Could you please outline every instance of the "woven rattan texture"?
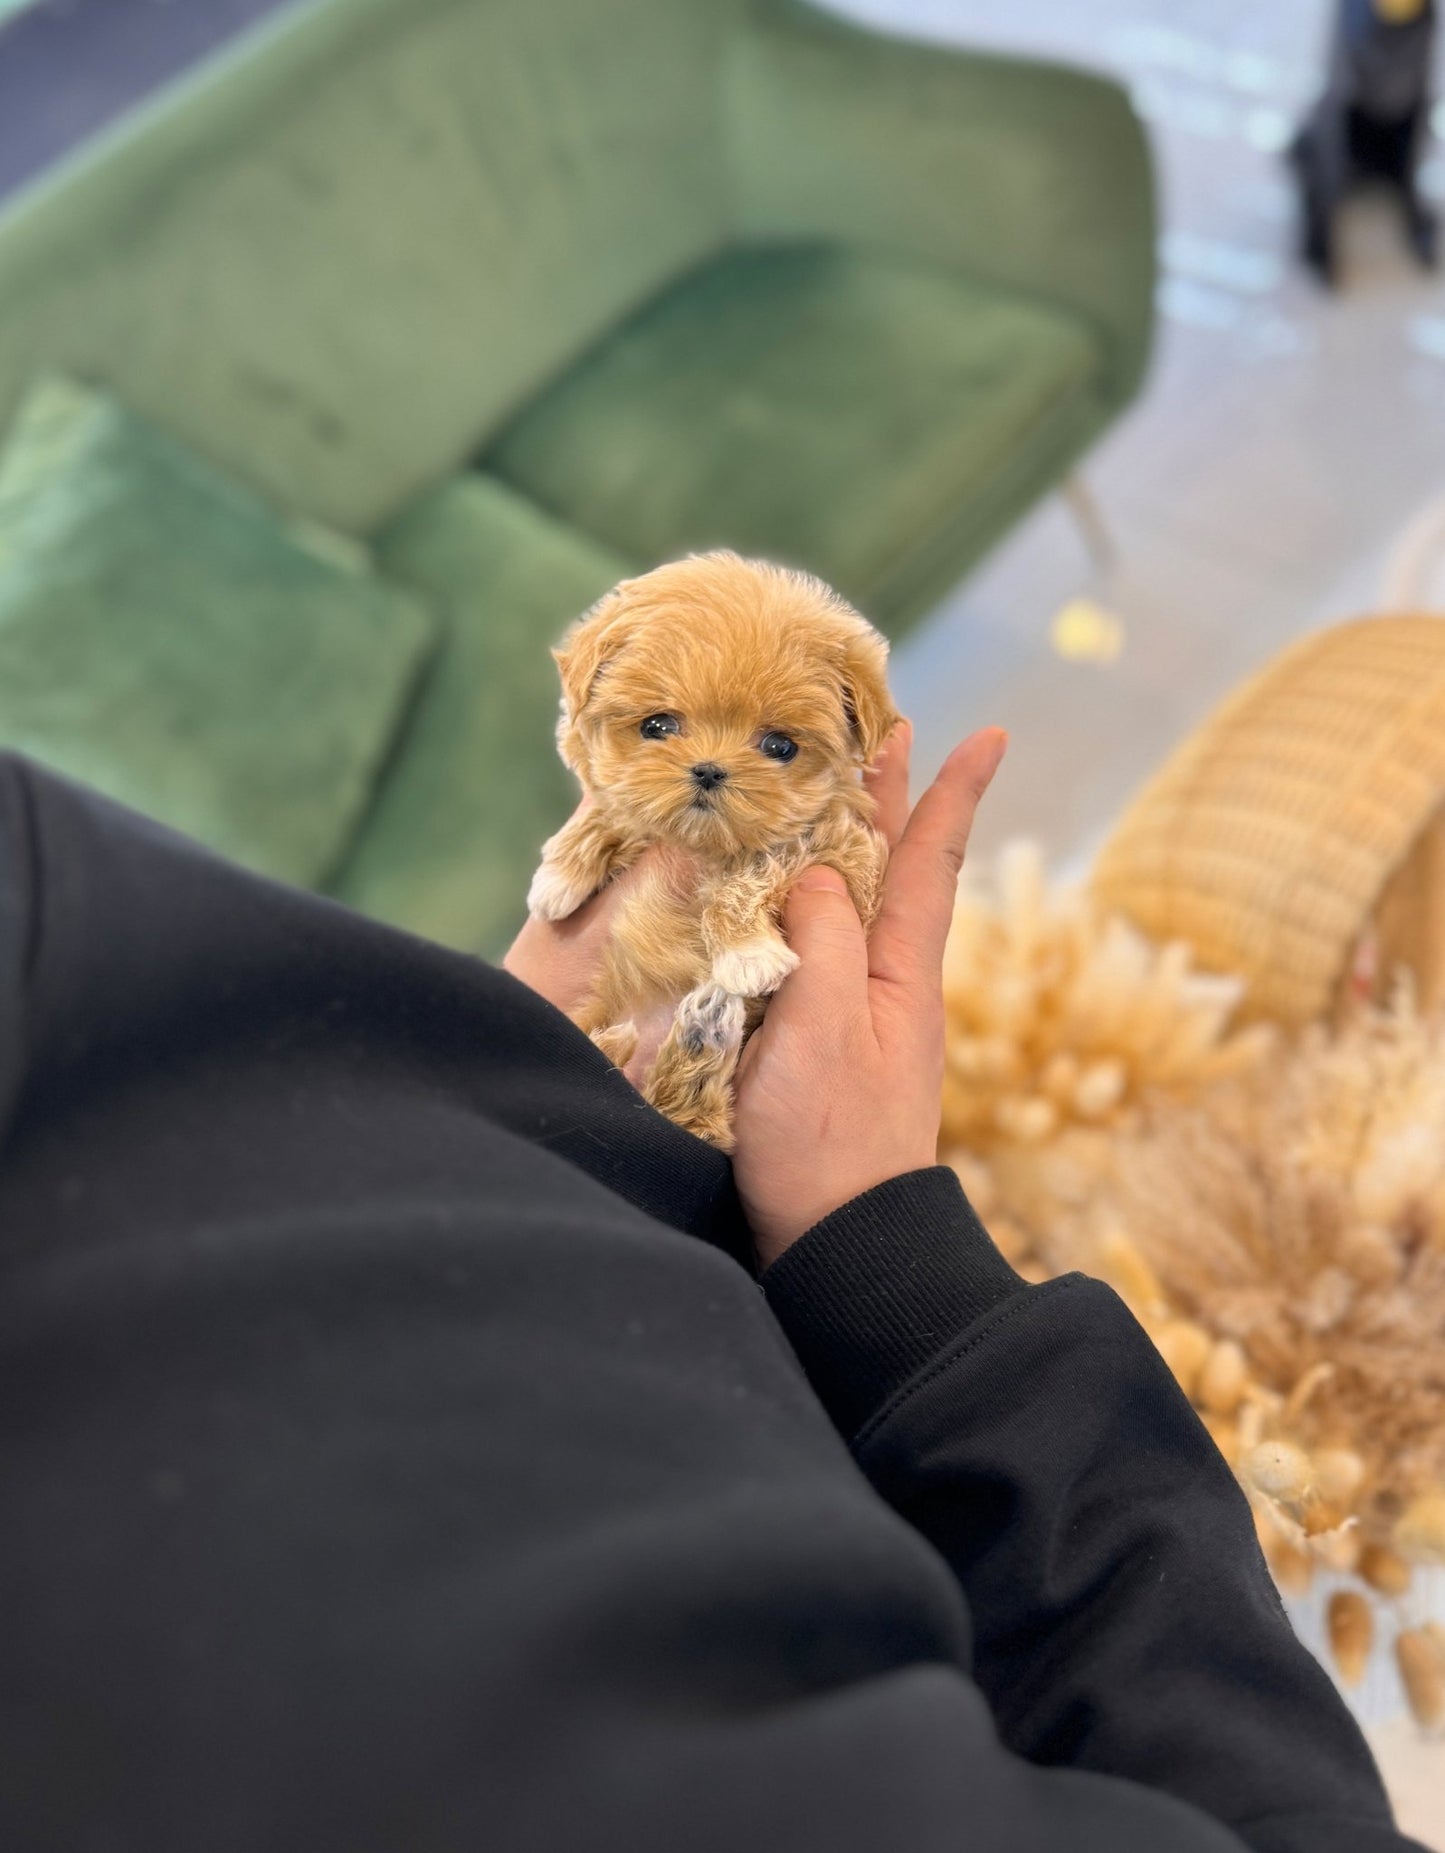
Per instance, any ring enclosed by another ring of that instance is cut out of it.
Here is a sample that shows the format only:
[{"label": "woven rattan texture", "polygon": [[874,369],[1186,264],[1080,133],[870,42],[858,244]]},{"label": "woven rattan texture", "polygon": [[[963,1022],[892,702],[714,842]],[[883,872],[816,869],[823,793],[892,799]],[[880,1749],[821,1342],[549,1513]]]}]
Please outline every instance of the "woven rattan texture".
[{"label": "woven rattan texture", "polygon": [[1166,762],[1124,817],[1097,860],[1092,883],[1099,898],[1157,940],[1187,939],[1204,967],[1240,974],[1247,982],[1245,1013],[1296,1024],[1327,1012],[1384,884],[1445,800],[1445,617],[1394,616],[1356,620],[1308,637],[1285,651],[1226,701]]}]

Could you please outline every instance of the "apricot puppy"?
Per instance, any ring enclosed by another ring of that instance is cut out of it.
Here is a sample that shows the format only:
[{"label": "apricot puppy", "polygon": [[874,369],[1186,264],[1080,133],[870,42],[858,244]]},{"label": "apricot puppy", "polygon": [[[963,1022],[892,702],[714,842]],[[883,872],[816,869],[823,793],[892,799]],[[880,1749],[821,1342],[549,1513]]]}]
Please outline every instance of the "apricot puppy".
[{"label": "apricot puppy", "polygon": [[596,989],[574,1018],[619,1066],[636,1052],[635,1012],[674,1004],[673,1021],[643,1088],[648,1099],[675,1122],[725,1151],[732,1149],[732,1082],[739,1055],[771,995],[798,962],[780,932],[780,908],[790,885],[808,864],[827,863],[841,874],[866,925],[876,914],[888,846],[872,824],[873,800],[860,781],[897,719],[886,681],[887,642],[820,580],[764,562],[717,552],[681,560],[619,585],[572,627],[555,651],[563,686],[558,749],[593,801],[545,844],[527,905],[541,919],[562,920],[653,845],[664,845],[618,913]]}]

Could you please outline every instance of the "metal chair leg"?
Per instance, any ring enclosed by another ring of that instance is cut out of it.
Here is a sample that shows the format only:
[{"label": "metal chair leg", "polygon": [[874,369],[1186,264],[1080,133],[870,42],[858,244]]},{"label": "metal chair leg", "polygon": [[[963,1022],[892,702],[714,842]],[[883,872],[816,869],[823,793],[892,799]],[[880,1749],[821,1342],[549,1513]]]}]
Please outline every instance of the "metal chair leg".
[{"label": "metal chair leg", "polygon": [[1120,557],[1118,549],[1099,502],[1081,475],[1070,473],[1061,486],[1063,496],[1094,566],[1101,575],[1111,574],[1118,565]]}]

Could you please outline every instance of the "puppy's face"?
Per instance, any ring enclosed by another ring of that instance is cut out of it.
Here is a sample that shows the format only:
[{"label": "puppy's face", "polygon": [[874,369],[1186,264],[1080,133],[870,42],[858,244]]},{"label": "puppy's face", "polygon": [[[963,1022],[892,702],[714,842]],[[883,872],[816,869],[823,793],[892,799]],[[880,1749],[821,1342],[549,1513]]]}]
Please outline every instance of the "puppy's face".
[{"label": "puppy's face", "polygon": [[612,814],[630,820],[641,836],[677,840],[704,854],[723,855],[766,848],[799,835],[876,755],[896,718],[886,685],[886,642],[857,614],[817,579],[728,554],[710,554],[678,562],[620,586],[574,627],[556,653],[565,692],[558,740],[564,757],[590,791],[605,796]]}]

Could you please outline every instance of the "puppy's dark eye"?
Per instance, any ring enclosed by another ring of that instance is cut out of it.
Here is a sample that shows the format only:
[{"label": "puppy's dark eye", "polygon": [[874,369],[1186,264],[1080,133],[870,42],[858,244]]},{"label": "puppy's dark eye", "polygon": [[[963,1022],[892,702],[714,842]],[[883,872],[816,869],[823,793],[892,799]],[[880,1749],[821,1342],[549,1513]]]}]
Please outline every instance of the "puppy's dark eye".
[{"label": "puppy's dark eye", "polygon": [[657,739],[679,734],[681,729],[678,717],[670,713],[658,713],[647,717],[640,723],[640,733],[644,738]]},{"label": "puppy's dark eye", "polygon": [[799,750],[796,743],[788,736],[780,732],[773,731],[764,735],[759,743],[759,750],[772,759],[785,763],[795,758]]}]

